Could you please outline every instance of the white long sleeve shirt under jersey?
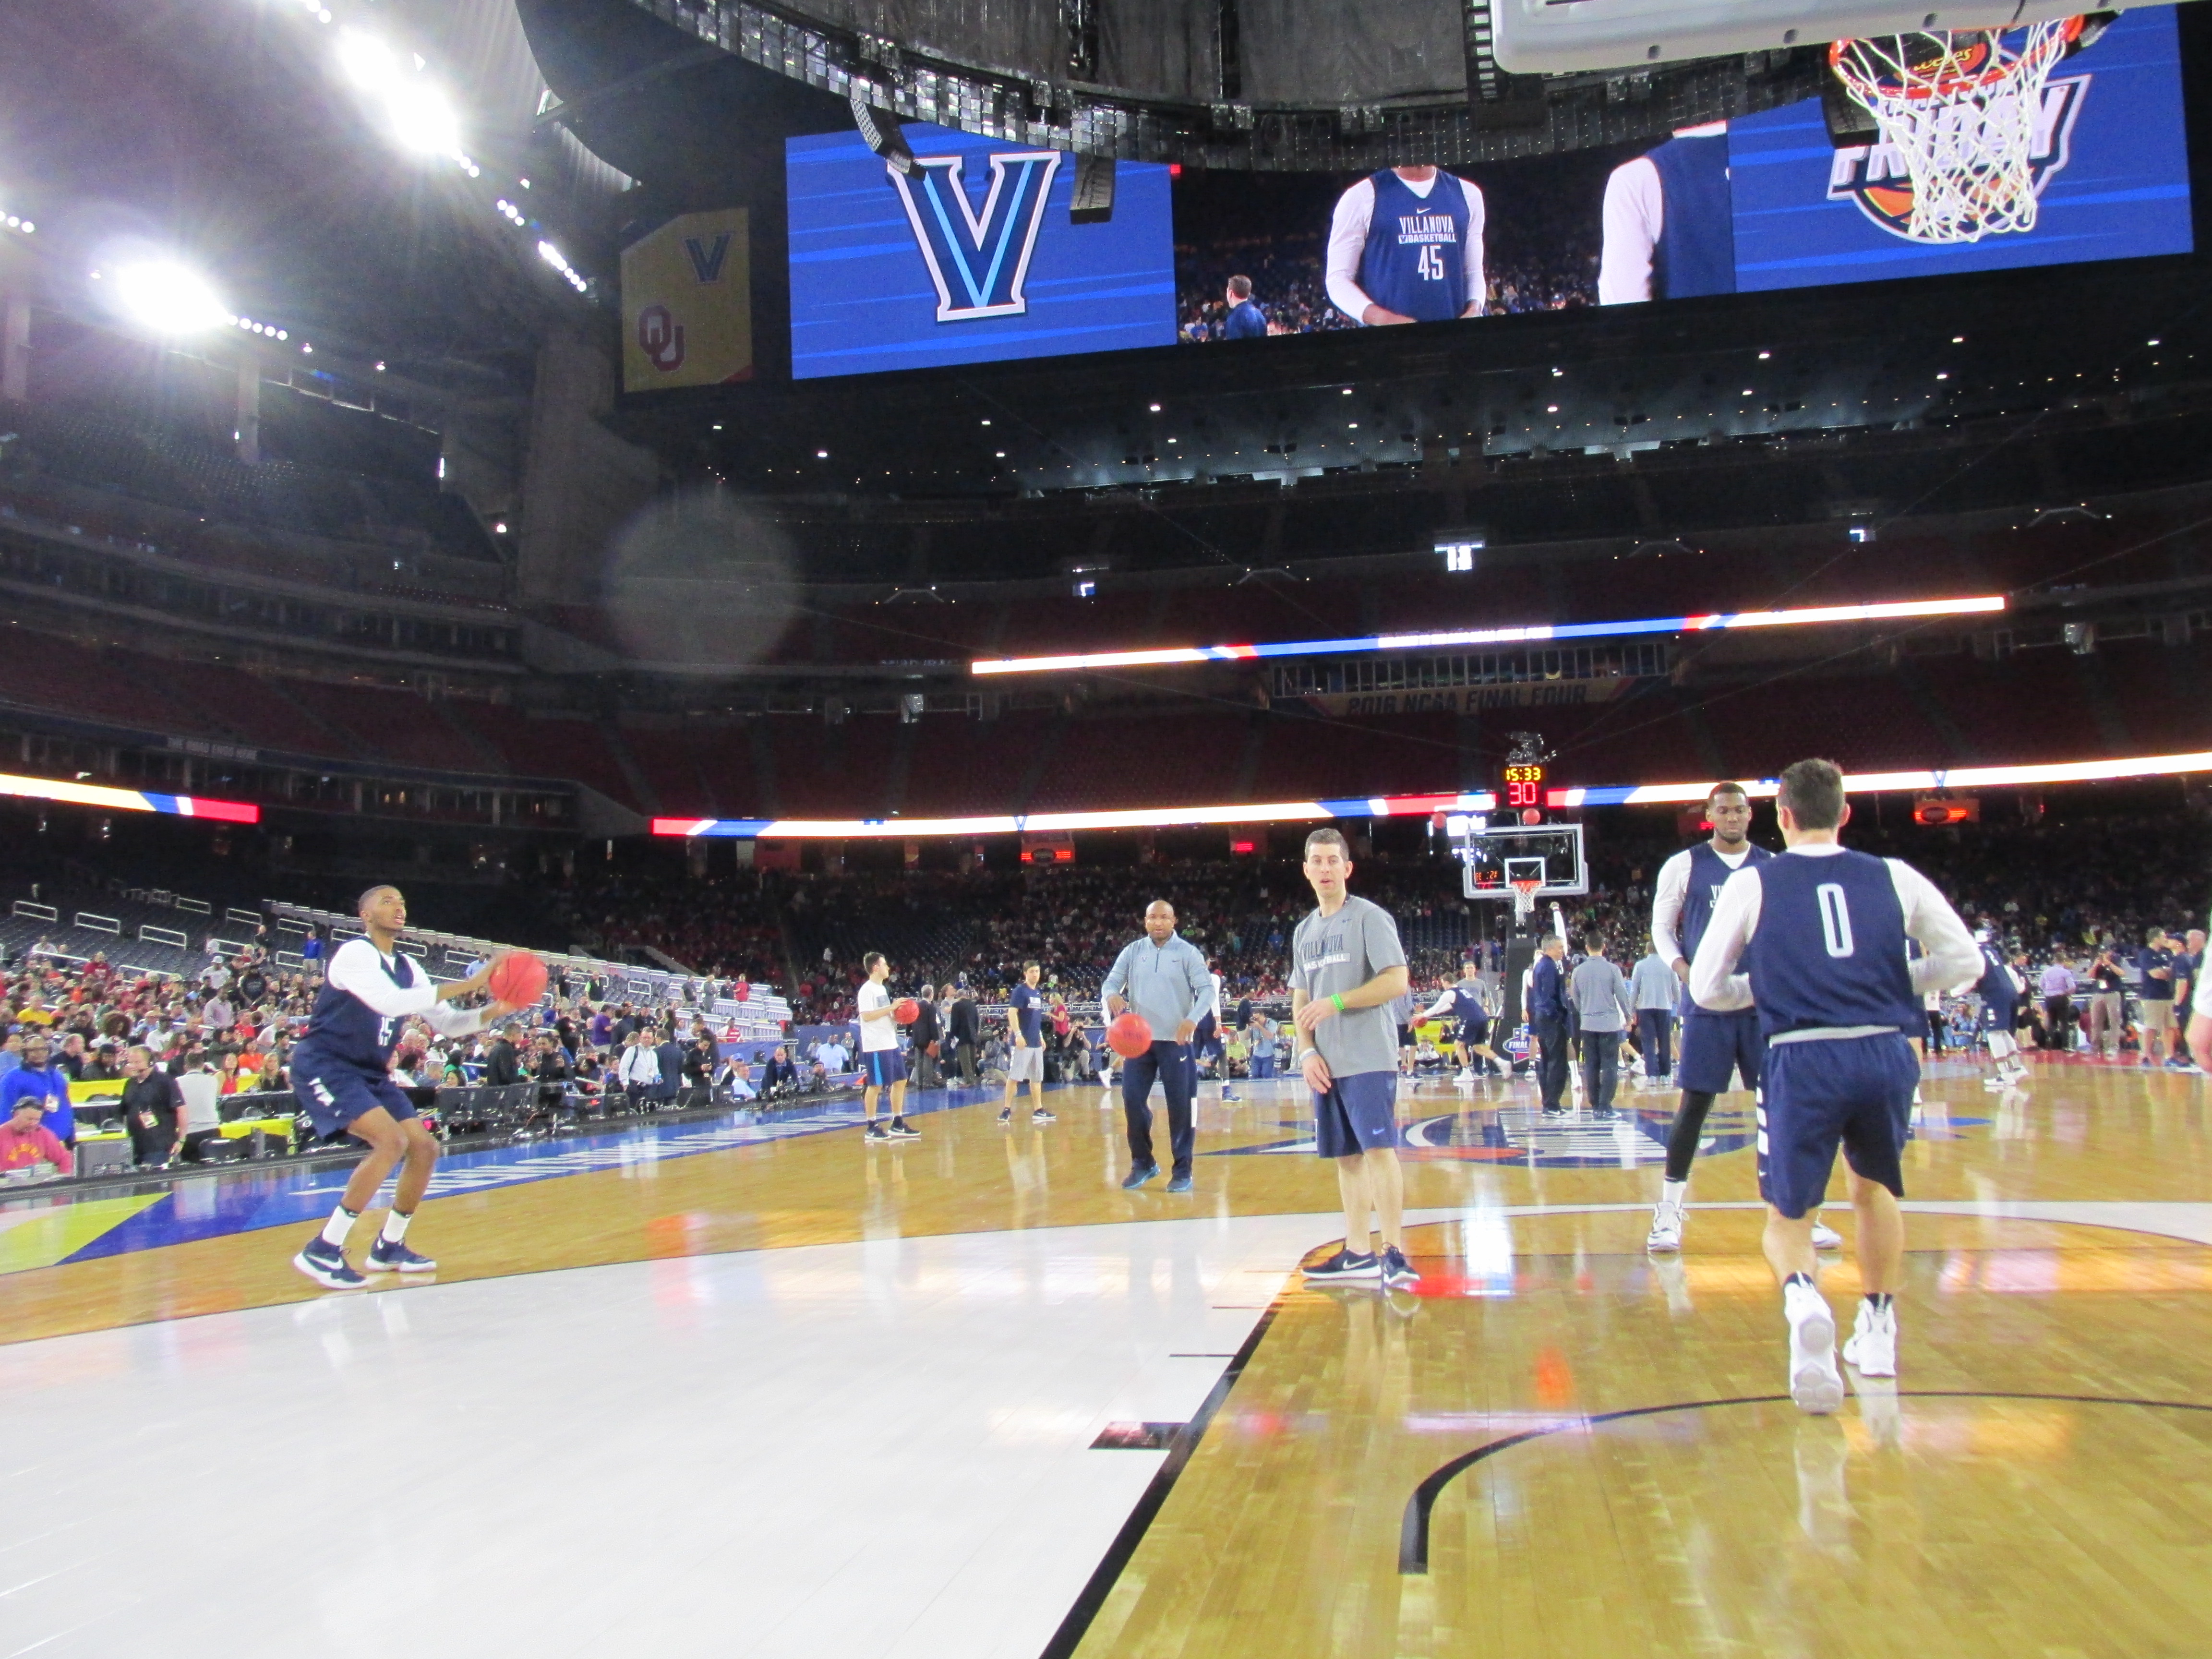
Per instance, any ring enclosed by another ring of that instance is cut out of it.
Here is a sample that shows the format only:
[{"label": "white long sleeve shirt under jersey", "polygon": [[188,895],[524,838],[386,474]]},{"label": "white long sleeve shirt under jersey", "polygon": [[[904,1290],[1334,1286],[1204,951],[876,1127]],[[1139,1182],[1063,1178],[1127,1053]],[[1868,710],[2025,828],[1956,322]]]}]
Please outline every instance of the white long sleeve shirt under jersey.
[{"label": "white long sleeve shirt under jersey", "polygon": [[[1687,961],[1687,952],[1682,948],[1679,936],[1681,915],[1686,902],[1693,848],[1676,853],[1662,864],[1656,880],[1650,929],[1654,951],[1670,969],[1676,961]],[[1732,871],[1741,869],[1749,855],[1750,843],[1747,842],[1744,850],[1732,854],[1715,850],[1716,854]]]},{"label": "white long sleeve shirt under jersey", "polygon": [[[1358,277],[1373,216],[1375,189],[1371,177],[1350,185],[1339,199],[1333,214],[1325,263],[1325,285],[1330,302],[1356,322],[1364,322],[1364,312],[1373,301],[1359,285]],[[1439,169],[1425,185],[1401,179],[1416,197],[1425,199],[1432,190],[1449,182],[1462,188],[1470,215],[1464,260],[1468,302],[1479,312],[1486,297],[1483,247],[1486,216],[1483,196],[1478,185]]]},{"label": "white long sleeve shirt under jersey", "polygon": [[[1908,939],[1919,943],[1924,954],[1908,963],[1915,994],[1958,989],[1978,982],[1984,965],[1979,947],[1948,901],[1924,876],[1900,860],[1886,859]],[[1740,871],[1724,884],[1691,969],[1691,995],[1699,1006],[1721,1012],[1752,1007],[1753,998],[1749,975],[1734,970],[1759,924],[1764,890],[1756,873]],[[1832,857],[1844,850],[1839,843],[1816,843],[1790,849],[1784,857]],[[1822,1033],[1792,1032],[1793,1039]]]},{"label": "white long sleeve shirt under jersey", "polygon": [[[1638,156],[1615,168],[1608,178],[1602,204],[1602,248],[1598,281],[1598,301],[1602,306],[1650,301],[1654,255],[1664,226],[1664,192],[1656,165],[1647,156]],[[1722,121],[1677,130],[1675,137],[1705,137],[1726,134],[1728,123]]]},{"label": "white long sleeve shirt under jersey", "polygon": [[420,1018],[436,1033],[451,1037],[468,1036],[485,1028],[489,1009],[464,1010],[438,998],[438,988],[417,962],[414,966],[415,983],[404,987],[395,983],[374,945],[364,937],[347,940],[331,955],[325,974],[330,987],[352,995],[383,1019]]}]

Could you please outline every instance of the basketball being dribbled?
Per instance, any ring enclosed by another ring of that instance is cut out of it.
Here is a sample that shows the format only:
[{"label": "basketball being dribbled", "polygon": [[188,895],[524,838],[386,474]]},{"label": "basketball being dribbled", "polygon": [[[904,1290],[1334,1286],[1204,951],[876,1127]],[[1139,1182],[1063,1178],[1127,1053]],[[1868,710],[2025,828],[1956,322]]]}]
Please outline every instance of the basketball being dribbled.
[{"label": "basketball being dribbled", "polygon": [[1131,1012],[1123,1013],[1113,1020],[1107,1030],[1106,1042],[1115,1054],[1125,1059],[1133,1058],[1148,1052],[1153,1042],[1153,1034],[1148,1022],[1137,1013]]},{"label": "basketball being dribbled", "polygon": [[901,1025],[910,1025],[919,1018],[920,1009],[918,1002],[911,997],[899,1000],[893,1006],[892,1012],[895,1022]]},{"label": "basketball being dribbled", "polygon": [[526,951],[514,951],[501,958],[492,966],[486,986],[493,999],[517,1008],[535,1005],[544,993],[550,975],[544,961]]}]

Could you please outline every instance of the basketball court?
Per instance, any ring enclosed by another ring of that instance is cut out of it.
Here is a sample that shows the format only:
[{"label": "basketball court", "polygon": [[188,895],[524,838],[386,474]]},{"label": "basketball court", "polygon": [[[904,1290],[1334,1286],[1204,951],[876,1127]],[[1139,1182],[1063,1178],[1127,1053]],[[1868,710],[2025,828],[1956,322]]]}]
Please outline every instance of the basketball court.
[{"label": "basketball court", "polygon": [[[1936,1065],[1912,1146],[1901,1375],[1813,1419],[1788,1401],[1739,1096],[1722,1101],[1680,1259],[1644,1254],[1663,1115],[1613,1125],[1531,1125],[1528,1085],[1424,1086],[1401,1104],[1416,1292],[1301,1285],[1296,1269],[1338,1233],[1328,1173],[1303,1146],[1297,1085],[1251,1084],[1243,1103],[1202,1102],[1195,1194],[1122,1193],[1120,1118],[1090,1089],[1054,1091],[1056,1126],[998,1129],[994,1095],[927,1099],[920,1142],[864,1147],[850,1112],[668,1127],[451,1159],[413,1234],[442,1262],[435,1280],[323,1295],[288,1267],[336,1177],[223,1175],[0,1212],[9,1335],[0,1370],[21,1432],[6,1482],[8,1652],[375,1652],[404,1613],[417,1650],[888,1655],[1562,1653],[1626,1643],[1649,1652],[2180,1654],[2212,1641],[2212,1597],[2194,1566],[2212,1460],[2212,1411],[2194,1360],[2212,1333],[2212,1238],[2202,1081],[2068,1064],[2039,1065],[2027,1092],[1989,1096],[1963,1067]],[[152,1513],[179,1522],[122,1572],[115,1545]],[[1838,1304],[1855,1291],[1847,1251],[1823,1281]]]}]

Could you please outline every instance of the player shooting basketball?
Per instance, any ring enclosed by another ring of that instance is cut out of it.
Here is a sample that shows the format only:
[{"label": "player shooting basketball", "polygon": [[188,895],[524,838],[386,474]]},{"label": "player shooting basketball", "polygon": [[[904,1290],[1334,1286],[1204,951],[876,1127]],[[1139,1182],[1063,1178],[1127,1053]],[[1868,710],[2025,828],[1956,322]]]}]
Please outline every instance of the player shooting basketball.
[{"label": "player shooting basketball", "polygon": [[440,1149],[410,1099],[389,1077],[391,1058],[406,1020],[419,1017],[445,1036],[469,1036],[524,1005],[495,1000],[473,1012],[451,1005],[484,990],[509,954],[505,952],[462,980],[434,986],[413,958],[398,951],[398,937],[406,924],[406,906],[399,889],[380,884],[362,893],[356,908],[368,936],[346,941],[332,956],[305,1036],[293,1053],[294,1093],[319,1136],[328,1137],[341,1128],[368,1146],[329,1222],[293,1259],[295,1268],[326,1288],[356,1288],[367,1282],[346,1261],[343,1249],[349,1231],[396,1164],[403,1165],[392,1207],[366,1261],[371,1271],[434,1272],[436,1263],[404,1243],[408,1225],[427,1188]]}]

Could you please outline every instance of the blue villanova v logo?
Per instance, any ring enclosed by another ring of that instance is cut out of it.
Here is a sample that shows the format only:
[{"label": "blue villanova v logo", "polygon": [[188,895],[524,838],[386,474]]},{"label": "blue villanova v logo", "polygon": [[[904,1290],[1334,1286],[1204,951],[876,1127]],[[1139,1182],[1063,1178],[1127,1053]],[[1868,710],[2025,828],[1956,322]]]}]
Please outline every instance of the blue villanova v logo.
[{"label": "blue villanova v logo", "polygon": [[937,322],[956,322],[1026,313],[1024,285],[1060,155],[1050,150],[992,155],[992,179],[980,214],[974,209],[962,179],[962,156],[917,157],[911,178],[886,165],[887,174],[898,191],[938,293]]}]

